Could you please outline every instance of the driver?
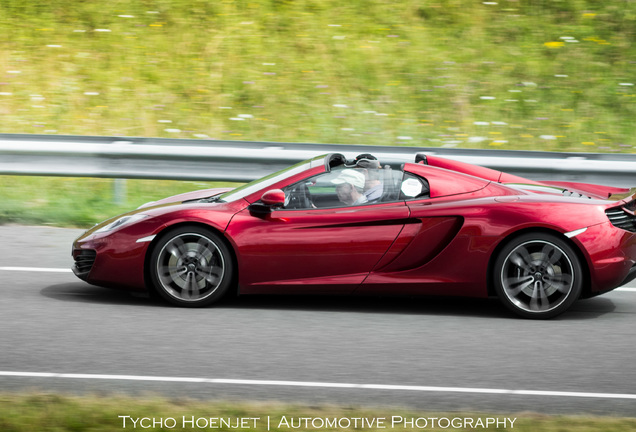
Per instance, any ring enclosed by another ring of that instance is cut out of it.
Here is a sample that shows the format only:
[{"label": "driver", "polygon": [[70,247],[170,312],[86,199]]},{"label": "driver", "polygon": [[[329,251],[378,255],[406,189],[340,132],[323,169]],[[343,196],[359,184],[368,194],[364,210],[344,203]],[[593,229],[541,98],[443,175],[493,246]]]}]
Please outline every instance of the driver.
[{"label": "driver", "polygon": [[366,203],[368,201],[367,197],[363,193],[365,185],[365,175],[358,170],[352,169],[343,169],[339,176],[331,181],[332,183],[337,185],[336,190],[339,200],[343,203],[349,205],[357,205]]}]

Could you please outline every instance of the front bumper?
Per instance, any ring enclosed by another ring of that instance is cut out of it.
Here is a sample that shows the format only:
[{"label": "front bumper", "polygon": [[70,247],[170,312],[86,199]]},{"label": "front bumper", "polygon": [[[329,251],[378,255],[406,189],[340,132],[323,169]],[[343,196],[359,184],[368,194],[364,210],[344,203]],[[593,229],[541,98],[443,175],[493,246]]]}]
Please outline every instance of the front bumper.
[{"label": "front bumper", "polygon": [[71,269],[78,278],[94,285],[111,288],[135,291],[146,291],[144,268],[145,258],[149,243],[145,242],[140,243],[136,242],[137,236],[127,235],[124,230],[113,233],[97,234],[88,232],[73,242],[72,253],[74,263]]}]

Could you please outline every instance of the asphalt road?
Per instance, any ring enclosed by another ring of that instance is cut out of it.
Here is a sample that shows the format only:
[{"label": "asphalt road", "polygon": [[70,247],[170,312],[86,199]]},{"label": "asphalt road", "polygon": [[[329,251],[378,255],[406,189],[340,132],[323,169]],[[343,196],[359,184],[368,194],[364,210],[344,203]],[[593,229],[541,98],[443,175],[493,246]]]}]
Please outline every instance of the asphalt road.
[{"label": "asphalt road", "polygon": [[408,407],[426,411],[470,411],[498,413],[530,412],[569,414],[636,415],[636,283],[627,286],[632,288],[577,302],[571,311],[554,320],[534,322],[511,317],[496,300],[279,297],[244,297],[213,308],[192,310],[169,307],[158,301],[94,287],[79,280],[69,271],[71,242],[82,231],[42,227],[1,226],[0,239],[0,391],[37,390],[83,393],[155,394],[213,399],[323,403],[387,407]]}]

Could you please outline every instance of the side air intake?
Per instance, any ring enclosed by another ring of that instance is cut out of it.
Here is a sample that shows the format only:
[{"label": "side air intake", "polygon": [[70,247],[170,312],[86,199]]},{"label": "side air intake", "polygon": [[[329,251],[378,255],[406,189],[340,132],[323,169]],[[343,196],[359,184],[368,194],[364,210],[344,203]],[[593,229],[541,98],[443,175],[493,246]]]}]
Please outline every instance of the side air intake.
[{"label": "side air intake", "polygon": [[636,217],[633,213],[631,214],[629,213],[621,207],[607,209],[605,212],[611,223],[618,228],[626,230],[632,232],[636,232]]}]

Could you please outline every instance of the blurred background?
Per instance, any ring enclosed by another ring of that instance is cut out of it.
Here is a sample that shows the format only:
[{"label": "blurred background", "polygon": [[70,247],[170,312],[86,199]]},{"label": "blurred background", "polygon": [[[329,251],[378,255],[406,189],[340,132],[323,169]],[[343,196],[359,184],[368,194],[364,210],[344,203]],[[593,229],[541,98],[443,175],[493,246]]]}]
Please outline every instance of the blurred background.
[{"label": "blurred background", "polygon": [[[375,145],[598,153],[635,153],[636,0],[0,0],[0,133]],[[577,390],[633,393],[633,301],[625,292],[586,301],[568,320],[535,325],[506,319],[496,304],[465,301],[338,303],[260,301],[218,309],[213,313],[161,307],[87,286],[67,272],[38,273],[3,271],[3,369],[30,368],[41,371],[163,375],[233,376],[232,370],[248,370],[247,377],[336,382],[390,382],[395,373],[411,373],[415,382],[444,386]],[[22,227],[26,224],[84,228],[157,199],[186,191],[236,184],[207,182],[0,175],[0,224],[21,224],[2,228],[2,265],[52,267],[70,259],[70,239],[81,231]],[[284,412],[261,403],[255,408],[198,405],[172,398],[168,410],[157,402],[77,400],[54,395],[0,395],[1,412],[28,431],[52,431],[60,418],[73,430],[112,431],[121,414],[161,417],[160,412],[208,417],[221,412],[262,416]],[[479,394],[468,404],[454,394],[404,395],[429,410],[469,406],[495,406],[507,398],[515,410],[544,410],[548,412],[633,413],[633,394],[617,395],[623,399],[558,398],[537,396],[528,403],[505,392],[498,399]],[[584,416],[552,419],[541,413],[520,421],[519,430],[635,431],[634,421],[608,418],[593,421]],[[358,393],[339,388],[340,400],[350,399],[336,415],[349,415]],[[327,416],[336,409],[311,405],[301,415]],[[181,394],[210,396],[217,388],[208,386],[196,391],[180,386]],[[382,391],[372,400],[383,406],[395,394]],[[76,379],[66,389],[99,389]],[[326,390],[309,389],[319,399],[334,404]],[[252,391],[252,398],[270,400],[270,390]],[[5,377],[3,392],[19,381]],[[142,382],[144,391],[164,388]],[[64,390],[64,385],[54,379],[50,388]],[[319,362],[332,370],[323,378]]]},{"label": "blurred background", "polygon": [[[165,137],[255,141],[363,144],[588,152],[635,152],[634,126],[636,5],[630,1],[559,0],[439,1],[327,0],[147,0],[132,2],[121,0],[3,0],[0,4],[0,133]],[[42,191],[42,179],[2,178],[0,221],[24,220],[41,221],[34,216],[41,210],[54,223],[89,224],[112,211],[112,199],[104,213],[57,217],[42,201],[60,200],[41,196],[24,211],[24,203],[10,203],[13,192],[24,198],[18,184]],[[151,194],[203,188],[209,184],[152,184],[147,193],[133,184],[126,207],[156,198]],[[94,181],[111,192],[110,179],[81,182],[88,189]],[[89,196],[102,203],[98,187]]]}]

